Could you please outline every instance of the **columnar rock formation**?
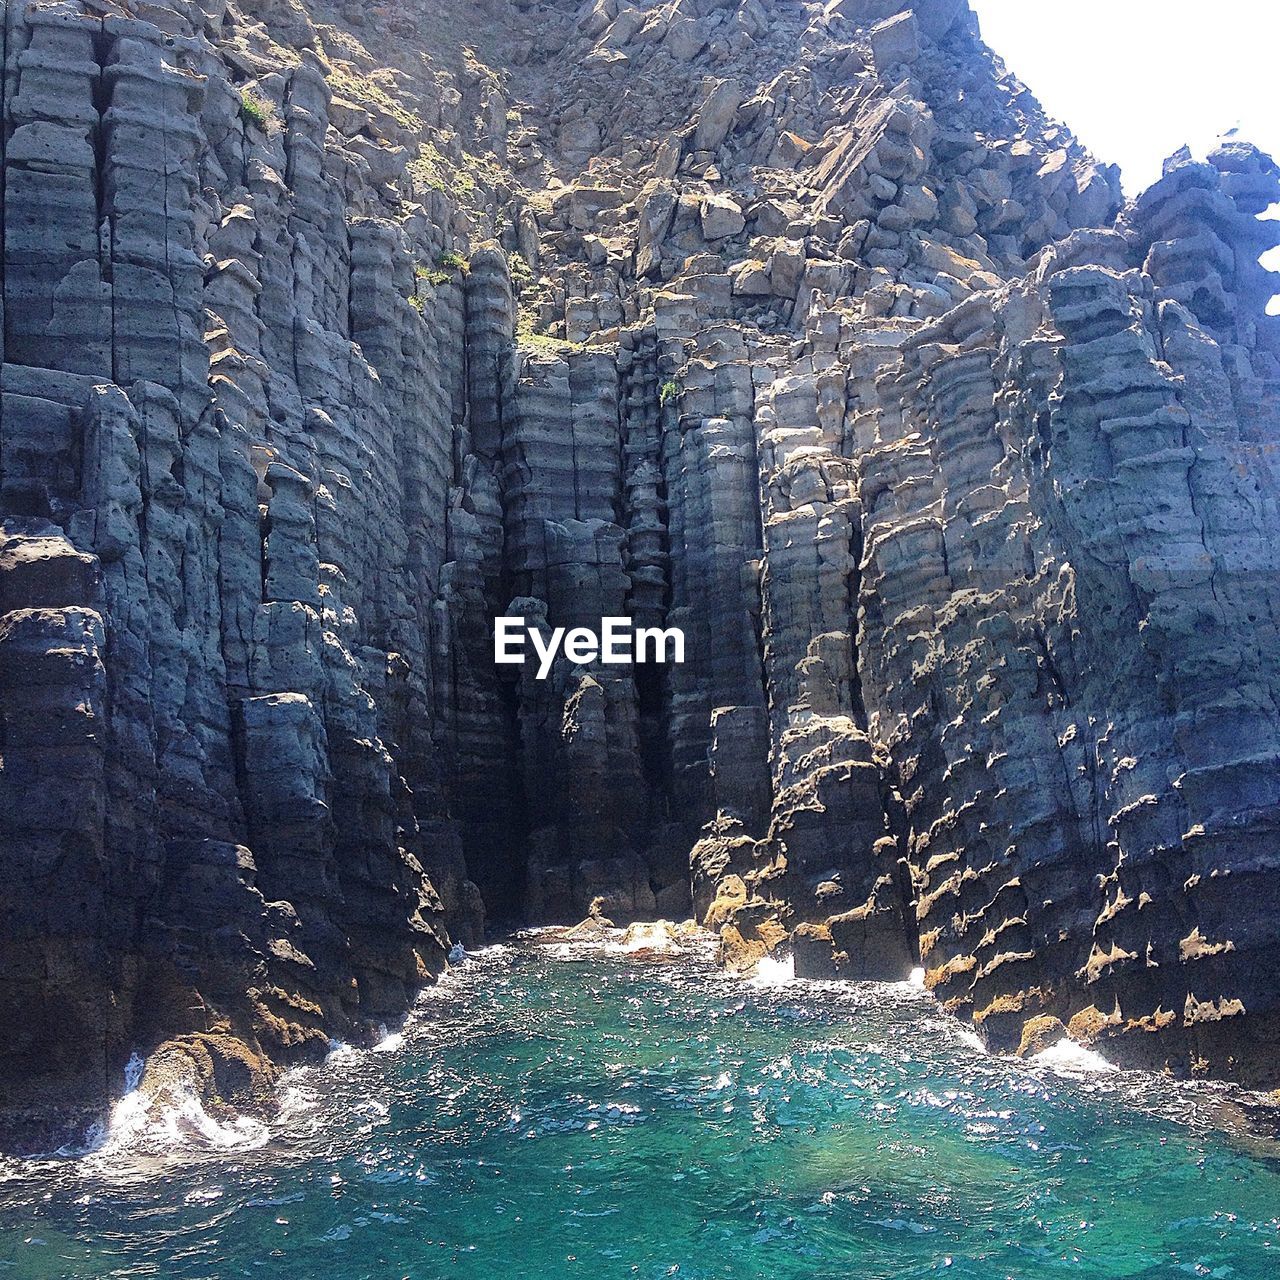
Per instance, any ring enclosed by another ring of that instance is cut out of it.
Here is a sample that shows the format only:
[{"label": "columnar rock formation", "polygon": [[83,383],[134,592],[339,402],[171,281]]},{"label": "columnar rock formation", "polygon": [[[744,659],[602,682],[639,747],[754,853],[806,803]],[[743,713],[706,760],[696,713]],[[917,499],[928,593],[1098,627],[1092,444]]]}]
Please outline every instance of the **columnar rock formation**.
[{"label": "columnar rock formation", "polygon": [[[0,1106],[7,1141],[40,1141],[104,1107],[131,1052],[156,1050],[228,1099],[264,1089],[275,1066],[376,1034],[485,922],[699,914],[738,967],[789,946],[802,973],[894,979],[922,965],[928,986],[999,1048],[1027,1047],[1068,1029],[1122,1059],[1275,1085],[1280,772],[1277,432],[1280,338],[1266,315],[1265,210],[1280,194],[1277,167],[1244,143],[1170,161],[1164,180],[1135,202],[985,49],[964,0],[415,0],[386,8],[289,0],[9,0],[3,27],[3,375],[0,381]],[[549,679],[492,662],[495,615],[556,629],[622,616],[687,633],[687,663],[673,668],[557,664]]]}]

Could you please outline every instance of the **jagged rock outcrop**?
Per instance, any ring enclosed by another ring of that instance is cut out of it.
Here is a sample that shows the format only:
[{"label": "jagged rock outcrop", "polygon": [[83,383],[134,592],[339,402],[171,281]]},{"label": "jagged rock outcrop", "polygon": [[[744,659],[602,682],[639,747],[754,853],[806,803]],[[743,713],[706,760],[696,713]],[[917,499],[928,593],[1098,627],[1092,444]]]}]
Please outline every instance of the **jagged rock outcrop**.
[{"label": "jagged rock outcrop", "polygon": [[[558,921],[698,913],[739,967],[790,946],[802,974],[898,979],[920,964],[933,991],[999,1047],[1016,1049],[1054,1021],[1126,1060],[1275,1085],[1280,655],[1275,616],[1279,337],[1266,317],[1265,210],[1280,192],[1276,166],[1244,143],[1171,161],[1164,180],[1135,202],[986,50],[964,0],[418,0],[386,7],[279,0],[10,0],[3,30],[3,370],[0,379],[0,1004],[0,1111],[7,1141],[36,1142],[101,1110],[135,1049],[263,1086],[275,1066],[377,1033],[489,918]],[[548,680],[492,661],[498,613],[550,630],[618,616],[686,632],[687,662],[675,667],[556,663]]]},{"label": "jagged rock outcrop", "polygon": [[[4,499],[4,809],[0,839],[6,874],[3,982],[3,1106],[20,1121],[51,1103],[102,1104],[131,1050],[179,1032],[214,1035],[232,1029],[272,1062],[323,1050],[331,1036],[359,1038],[403,1011],[414,989],[443,967],[448,935],[479,936],[480,909],[446,805],[434,723],[436,619],[448,550],[444,518],[463,383],[462,296],[453,274],[428,293],[415,279],[414,259],[434,263],[452,242],[452,208],[439,196],[394,219],[359,153],[336,144],[326,68],[306,49],[280,59],[259,27],[221,54],[211,38],[221,17],[192,6],[157,7],[32,3],[5,8],[5,334],[0,461]],[[260,98],[235,85],[258,71]]]}]

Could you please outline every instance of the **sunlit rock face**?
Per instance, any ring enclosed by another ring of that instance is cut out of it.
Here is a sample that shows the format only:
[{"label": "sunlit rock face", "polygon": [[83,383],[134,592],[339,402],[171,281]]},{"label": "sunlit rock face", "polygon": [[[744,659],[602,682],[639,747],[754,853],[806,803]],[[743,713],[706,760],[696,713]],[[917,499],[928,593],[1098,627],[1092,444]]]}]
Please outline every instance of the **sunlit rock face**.
[{"label": "sunlit rock face", "polygon": [[[3,374],[0,384],[0,988],[0,1114],[18,1142],[100,1109],[132,1053],[172,1040],[219,1097],[260,1091],[278,1065],[376,1035],[486,922],[698,917],[719,931],[732,966],[790,949],[801,975],[897,979],[923,965],[928,986],[1000,1048],[1050,1017],[1117,1058],[1274,1085],[1280,837],[1276,435],[1280,338],[1265,313],[1264,211],[1280,192],[1275,165],[1242,143],[1197,164],[1184,155],[1135,203],[986,51],[965,4],[738,0],[427,0],[398,6],[12,0],[3,31]],[[636,668],[557,661],[548,679],[493,663],[494,617],[555,630],[618,616],[686,632],[686,663]]]}]

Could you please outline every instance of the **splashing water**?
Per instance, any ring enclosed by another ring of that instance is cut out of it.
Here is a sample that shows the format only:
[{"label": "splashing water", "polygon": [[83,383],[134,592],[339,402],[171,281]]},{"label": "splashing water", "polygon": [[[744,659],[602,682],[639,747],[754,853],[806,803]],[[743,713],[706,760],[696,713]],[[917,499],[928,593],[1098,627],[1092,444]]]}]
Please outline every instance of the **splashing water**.
[{"label": "splashing water", "polygon": [[795,980],[795,970],[794,957],[790,955],[779,957],[766,955],[756,965],[752,979],[754,985],[761,988],[782,987],[787,986]]},{"label": "splashing water", "polygon": [[973,1280],[1173,1280],[1185,1276],[1272,1280],[1280,1273],[1280,1166],[1206,1123],[1221,1093],[1129,1073],[1085,1069],[1071,1048],[1024,1065],[979,1053],[925,994],[909,986],[734,982],[695,956],[659,965],[604,951],[587,964],[556,959],[548,946],[473,952],[380,1053],[335,1052],[322,1067],[290,1071],[282,1087],[283,1113],[260,1146],[224,1147],[197,1127],[175,1126],[166,1146],[152,1118],[123,1142],[119,1104],[111,1138],[94,1156],[0,1165],[0,1273],[23,1277],[382,1277],[447,1280],[659,1280],[918,1280],[945,1275]]},{"label": "splashing water", "polygon": [[1068,1039],[1064,1039],[1058,1043],[1034,1055],[1033,1061],[1039,1064],[1056,1068],[1064,1074],[1076,1073],[1085,1074],[1113,1072],[1117,1069],[1100,1054]]},{"label": "splashing water", "polygon": [[395,1052],[403,1046],[404,1040],[404,1033],[399,1031],[389,1033],[383,1028],[383,1034],[376,1044],[372,1048],[372,1052],[386,1053]]},{"label": "splashing water", "polygon": [[635,924],[629,928],[618,948],[624,954],[632,954],[643,951],[660,952],[670,952],[676,949],[672,926],[665,922]]}]

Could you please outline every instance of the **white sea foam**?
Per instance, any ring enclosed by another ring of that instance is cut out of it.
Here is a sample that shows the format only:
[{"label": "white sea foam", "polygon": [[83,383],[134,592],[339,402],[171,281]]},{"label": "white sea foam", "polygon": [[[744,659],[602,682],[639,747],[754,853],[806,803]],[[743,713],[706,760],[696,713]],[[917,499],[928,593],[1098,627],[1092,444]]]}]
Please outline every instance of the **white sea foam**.
[{"label": "white sea foam", "polygon": [[557,960],[581,960],[587,958],[587,953],[594,948],[594,944],[568,942],[551,944],[546,947],[546,953]]},{"label": "white sea foam", "polygon": [[378,1053],[387,1053],[394,1052],[403,1046],[405,1037],[402,1031],[388,1033],[385,1027],[380,1027],[381,1038],[372,1046],[372,1051]]},{"label": "white sea foam", "polygon": [[279,1091],[278,1117],[279,1121],[286,1121],[315,1109],[319,1103],[318,1093],[300,1081],[300,1072],[307,1070],[304,1068],[289,1072],[282,1080]]},{"label": "white sea foam", "polygon": [[59,1157],[77,1159],[92,1155],[117,1152],[125,1149],[145,1131],[148,1108],[146,1100],[139,1088],[145,1069],[145,1060],[135,1051],[127,1062],[124,1073],[124,1092],[113,1106],[108,1121],[90,1124],[81,1142],[62,1146],[54,1154]]},{"label": "white sea foam", "polygon": [[82,1147],[61,1149],[57,1154],[72,1157],[88,1157],[87,1167],[96,1168],[134,1154],[165,1152],[188,1146],[230,1149],[254,1149],[265,1144],[271,1134],[266,1124],[245,1115],[224,1122],[209,1115],[195,1091],[172,1086],[155,1096],[142,1089],[146,1062],[135,1052],[125,1070],[125,1091],[113,1106],[107,1124],[92,1126]]},{"label": "white sea foam", "polygon": [[143,1145],[158,1143],[161,1147],[172,1148],[190,1143],[223,1149],[255,1149],[264,1145],[269,1140],[270,1130],[263,1122],[248,1116],[239,1116],[227,1122],[220,1121],[208,1115],[198,1097],[192,1094],[183,1094],[154,1110],[154,1119],[142,1132]]},{"label": "white sea foam", "polygon": [[491,959],[503,957],[513,953],[515,948],[509,944],[495,943],[467,953],[469,959],[487,958]]},{"label": "white sea foam", "polygon": [[607,947],[623,954],[632,954],[643,951],[668,952],[678,949],[673,925],[666,921],[656,922],[642,922],[631,925],[620,943]]},{"label": "white sea foam", "polygon": [[907,981],[909,986],[913,988],[921,991],[925,990],[925,970],[922,966],[912,969]]},{"label": "white sea foam", "polygon": [[1056,1044],[1032,1056],[1031,1061],[1065,1074],[1090,1074],[1115,1072],[1119,1069],[1104,1059],[1102,1055],[1069,1039],[1064,1039]]},{"label": "white sea foam", "polygon": [[795,963],[792,955],[782,957],[766,956],[757,963],[751,982],[758,987],[772,988],[785,986],[795,982]]},{"label": "white sea foam", "polygon": [[709,931],[665,920],[634,922],[625,929],[601,925],[590,929],[580,926],[571,930],[556,926],[524,930],[518,936],[542,949],[543,954],[560,960],[583,961],[597,955],[640,957],[652,956],[675,957],[687,955],[710,958],[718,945],[718,937]]},{"label": "white sea foam", "polygon": [[125,1092],[113,1106],[107,1126],[103,1134],[102,1150],[126,1150],[146,1131],[150,1099],[141,1092],[140,1085],[145,1069],[145,1061],[136,1051],[131,1057],[125,1069]]}]

